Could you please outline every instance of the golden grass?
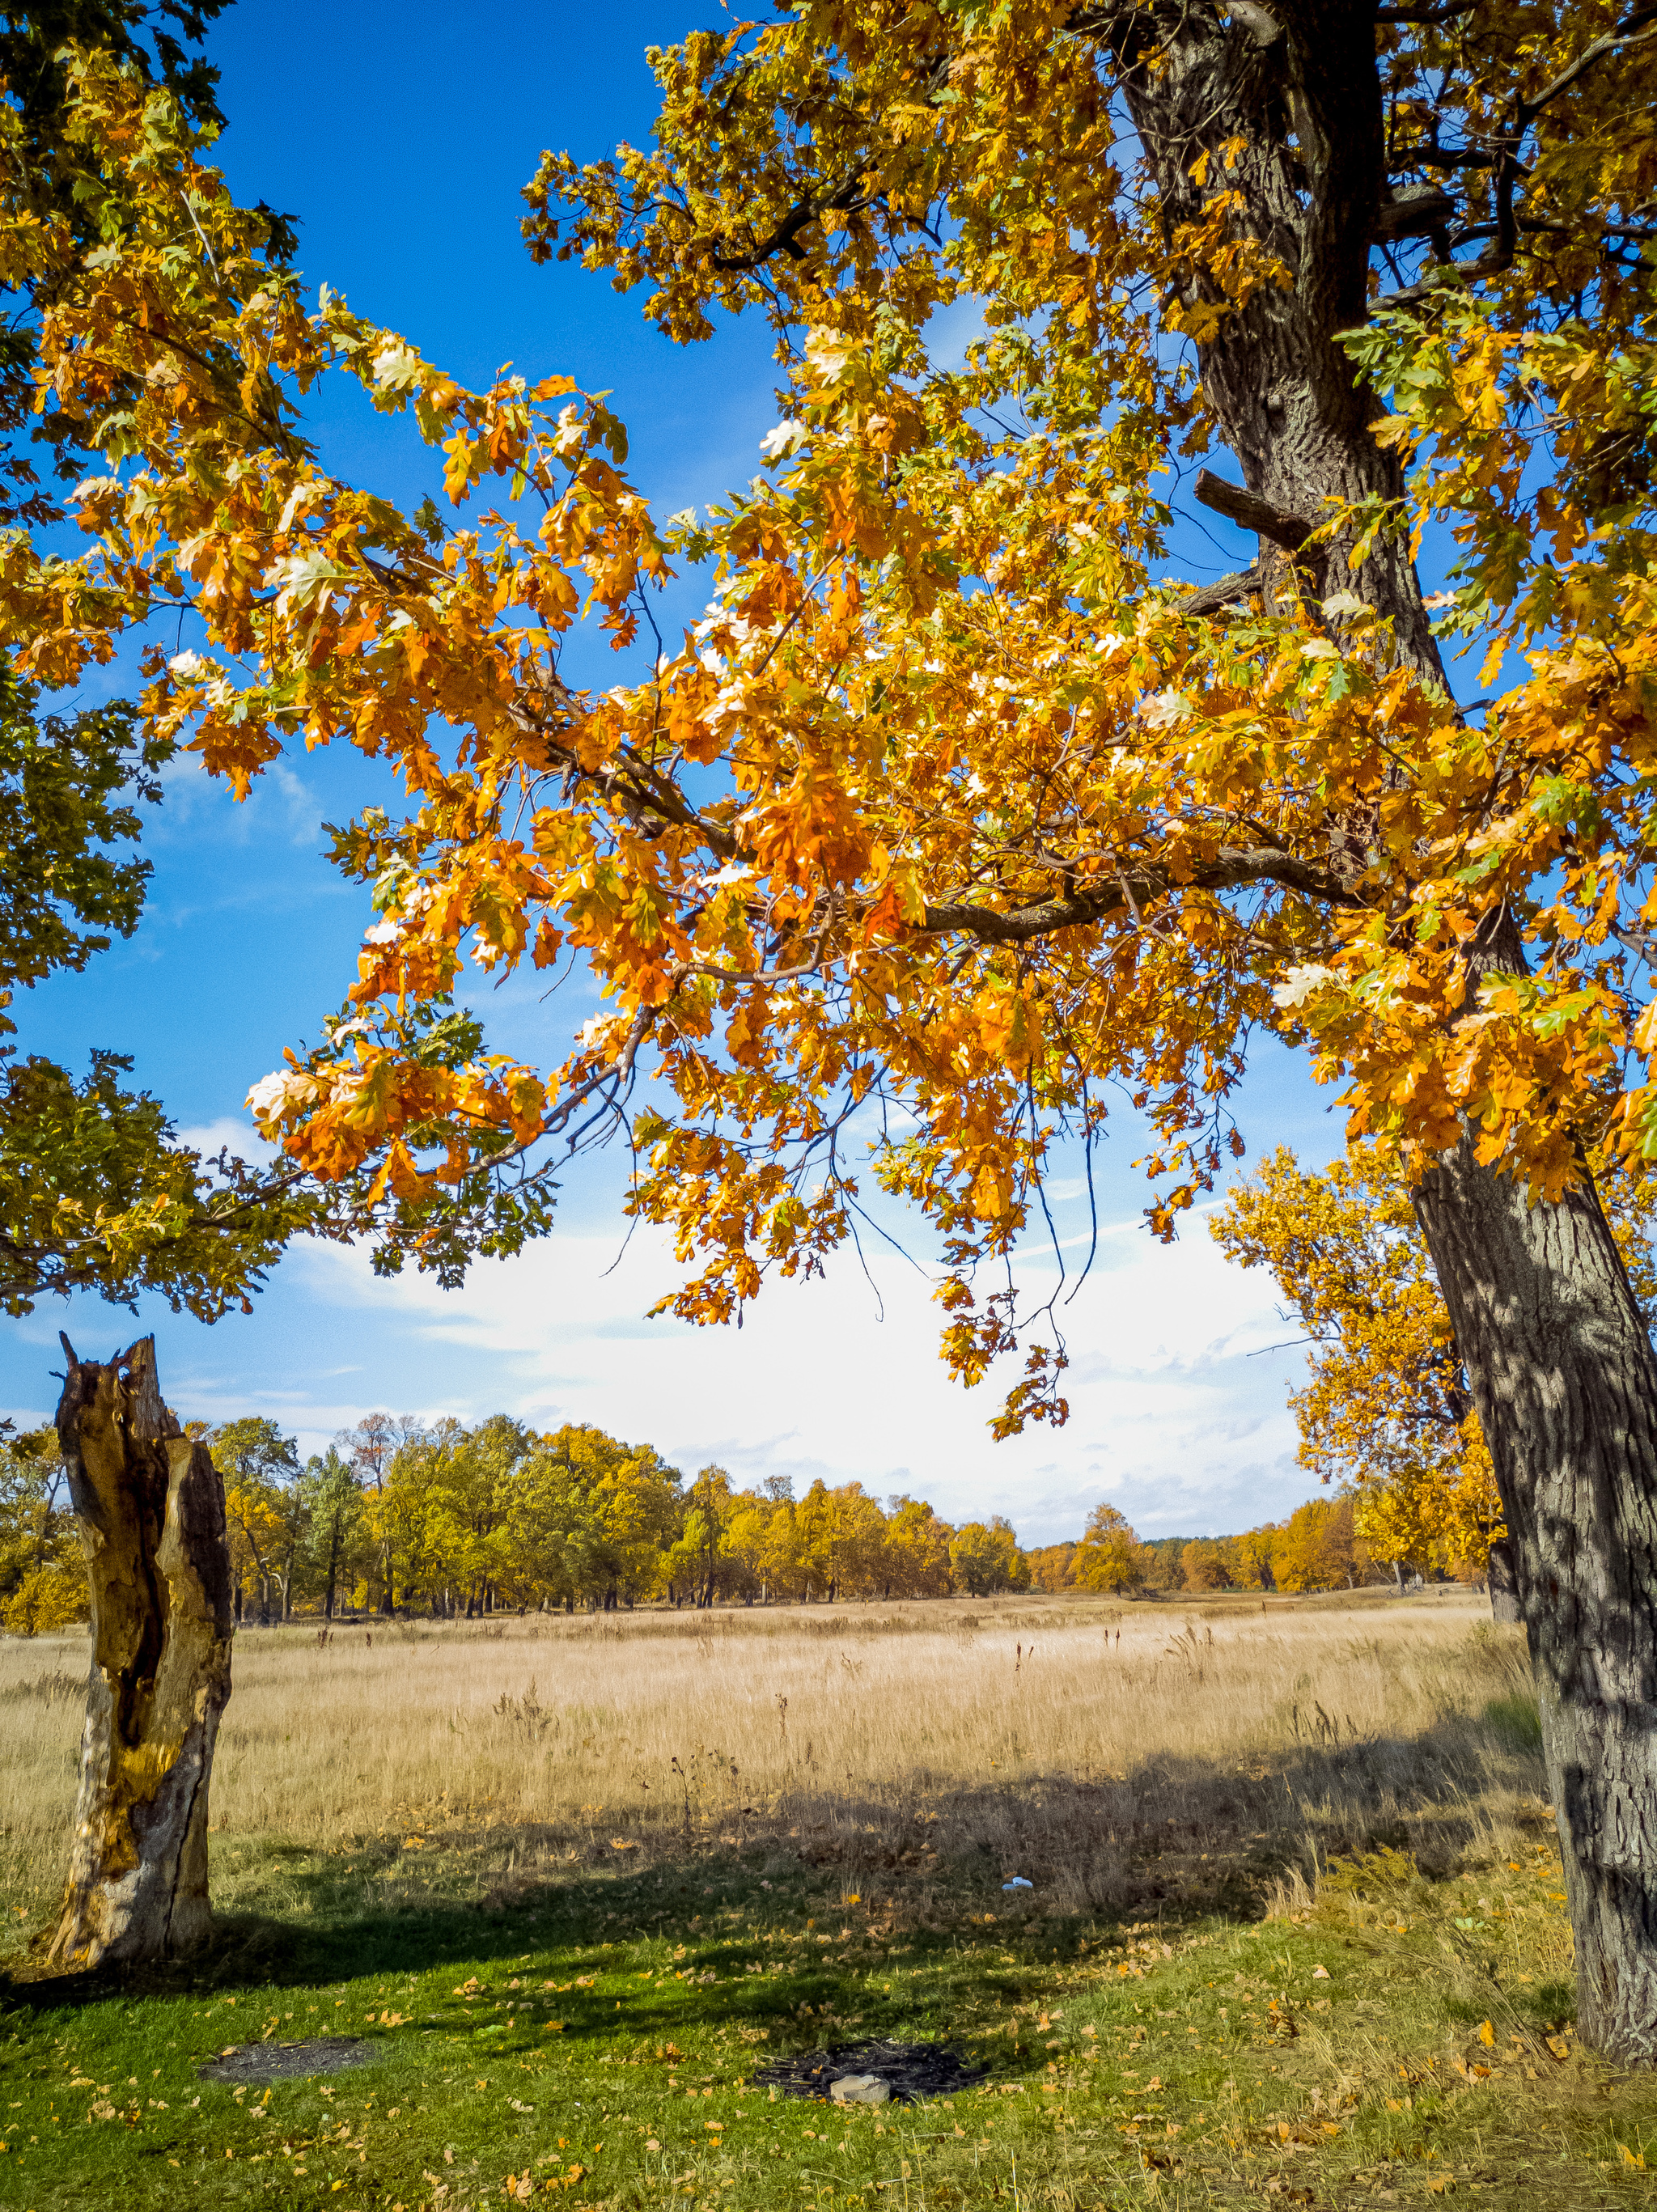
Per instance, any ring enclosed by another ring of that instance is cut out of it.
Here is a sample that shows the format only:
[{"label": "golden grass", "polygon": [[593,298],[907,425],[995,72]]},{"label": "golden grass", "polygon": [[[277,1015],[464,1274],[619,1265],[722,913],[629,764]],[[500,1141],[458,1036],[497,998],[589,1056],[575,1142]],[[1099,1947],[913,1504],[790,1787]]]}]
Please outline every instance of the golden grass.
[{"label": "golden grass", "polygon": [[[924,1910],[926,1872],[967,1861],[1031,1876],[1061,1909],[1120,1911],[1149,1899],[1200,1905],[1239,1880],[1261,1890],[1294,1863],[1392,1837],[1429,1863],[1536,1808],[1541,1771],[1522,1730],[1482,1717],[1499,1700],[1524,1699],[1529,1679],[1519,1632],[1490,1630],[1483,1601],[1460,1592],[1399,1600],[1367,1594],[1310,1601],[1205,1601],[1153,1606],[1058,1600],[350,1626],[321,1644],[315,1626],[243,1632],[213,1785],[214,1837],[286,1838],[315,1850],[406,1837],[398,1875],[411,1893],[470,1851],[478,1884],[520,1885],[553,1860],[659,1855],[770,1838],[870,1888],[901,1867],[908,1909]],[[50,1893],[65,1861],[86,1655],[83,1636],[0,1642],[0,1831],[25,1892]]]}]

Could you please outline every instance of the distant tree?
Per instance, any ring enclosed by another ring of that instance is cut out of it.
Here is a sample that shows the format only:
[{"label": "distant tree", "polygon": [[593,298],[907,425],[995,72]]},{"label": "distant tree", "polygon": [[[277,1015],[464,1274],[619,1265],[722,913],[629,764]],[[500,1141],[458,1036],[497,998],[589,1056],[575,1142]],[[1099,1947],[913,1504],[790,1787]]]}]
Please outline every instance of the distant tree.
[{"label": "distant tree", "polygon": [[887,1572],[886,1552],[887,1521],[877,1500],[868,1494],[858,1481],[833,1487],[829,1493],[828,1561],[831,1595],[842,1597],[869,1596],[883,1587]]},{"label": "distant tree", "polygon": [[1184,1586],[1193,1592],[1222,1589],[1230,1586],[1233,1574],[1224,1543],[1211,1539],[1198,1539],[1185,1543],[1180,1558]]},{"label": "distant tree", "polygon": [[741,1580],[745,1571],[743,1559],[727,1548],[727,1533],[736,1515],[737,1503],[728,1472],[714,1464],[700,1470],[684,1497],[683,1518],[677,1540],[667,1553],[661,1571],[675,1591],[685,1587],[697,1607],[712,1607],[719,1595]]},{"label": "distant tree", "polygon": [[1029,1571],[1010,1522],[1003,1516],[994,1516],[989,1523],[968,1522],[959,1528],[950,1544],[949,1554],[952,1577],[957,1589],[974,1597],[1029,1588]]},{"label": "distant tree", "polygon": [[1143,1548],[1143,1585],[1148,1591],[1166,1595],[1183,1588],[1183,1556],[1186,1539],[1177,1537],[1145,1540]]},{"label": "distant tree", "polygon": [[1295,1510],[1284,1527],[1274,1569],[1280,1589],[1303,1593],[1354,1584],[1358,1571],[1352,1500],[1349,1498],[1310,1500]]},{"label": "distant tree", "polygon": [[[592,1425],[568,1425],[535,1441],[502,1485],[509,1504],[501,1540],[503,1577],[524,1600],[566,1607],[631,1605],[667,1583],[670,1557],[683,1533],[686,1515],[681,1475],[646,1445],[630,1445]],[[716,1480],[703,1500],[722,1511],[723,1492]]]},{"label": "distant tree", "polygon": [[247,1583],[257,1579],[259,1589],[258,1617],[262,1626],[270,1623],[273,1587],[283,1617],[290,1611],[294,1565],[305,1540],[306,1499],[300,1482],[296,1442],[268,1417],[245,1417],[208,1430],[203,1436],[215,1465],[225,1480],[225,1502],[238,1620],[243,1617]]},{"label": "distant tree", "polygon": [[1030,1550],[1028,1553],[1033,1584],[1039,1589],[1055,1593],[1067,1589],[1074,1586],[1073,1565],[1078,1547],[1075,1542],[1061,1542]]},{"label": "distant tree", "polygon": [[[512,1469],[533,1441],[519,1424],[498,1415],[473,1431],[451,1416],[422,1428],[405,1419],[382,1476],[367,1495],[368,1523],[376,1540],[375,1595],[384,1615],[440,1589],[464,1591],[466,1614],[493,1610],[512,1559],[507,1534]],[[387,1421],[365,1449],[382,1454],[394,1425]]]},{"label": "distant tree", "polygon": [[951,1586],[950,1545],[956,1532],[926,1502],[899,1495],[890,1500],[885,1545],[886,1589],[894,1595],[912,1598],[946,1596]]},{"label": "distant tree", "polygon": [[0,1444],[0,1629],[11,1635],[32,1636],[88,1618],[89,1595],[82,1538],[70,1505],[66,1470],[55,1431],[50,1428],[5,1437]]},{"label": "distant tree", "polygon": [[[543,1438],[516,1469],[505,1528],[514,1574],[525,1593],[538,1605],[573,1610],[588,1601],[598,1581],[601,1533],[593,1483],[588,1468],[571,1449],[569,1432],[560,1431],[560,1441]],[[469,1612],[475,1599],[467,1595]]]},{"label": "distant tree", "polygon": [[378,1410],[362,1418],[352,1429],[340,1431],[334,1443],[355,1469],[363,1490],[374,1500],[369,1517],[377,1530],[380,1547],[375,1578],[379,1610],[389,1613],[394,1602],[392,1564],[390,1553],[391,1523],[384,1494],[397,1454],[425,1437],[425,1425],[413,1414],[396,1416]]},{"label": "distant tree", "polygon": [[343,1586],[354,1581],[361,1564],[361,1549],[365,1533],[365,1504],[358,1474],[337,1449],[331,1445],[326,1453],[307,1461],[303,1478],[306,1501],[308,1547],[307,1564],[313,1587],[318,1591],[324,1620],[334,1619]]},{"label": "distant tree", "polygon": [[1145,1552],[1123,1514],[1116,1507],[1103,1502],[1093,1510],[1071,1565],[1076,1582],[1080,1588],[1120,1595],[1138,1589],[1145,1577]]}]

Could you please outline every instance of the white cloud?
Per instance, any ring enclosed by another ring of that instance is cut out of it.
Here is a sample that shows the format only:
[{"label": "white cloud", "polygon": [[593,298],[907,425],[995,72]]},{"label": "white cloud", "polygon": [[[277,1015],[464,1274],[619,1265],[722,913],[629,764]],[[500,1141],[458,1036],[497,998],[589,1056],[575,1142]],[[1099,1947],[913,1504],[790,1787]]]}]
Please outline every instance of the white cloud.
[{"label": "white cloud", "polygon": [[321,811],[315,795],[300,775],[281,759],[272,761],[264,770],[265,778],[279,797],[287,821],[288,836],[293,846],[313,849],[319,841],[322,821]]},{"label": "white cloud", "polygon": [[267,1163],[276,1157],[275,1147],[264,1141],[249,1122],[233,1115],[221,1115],[209,1122],[179,1127],[179,1140],[210,1158],[227,1147],[232,1155],[253,1164]]},{"label": "white cloud", "polygon": [[[835,1264],[828,1283],[770,1285],[737,1328],[701,1330],[641,1316],[677,1277],[665,1245],[641,1229],[617,1262],[616,1237],[560,1234],[512,1261],[483,1266],[453,1294],[411,1273],[388,1283],[371,1277],[364,1255],[329,1246],[300,1250],[291,1260],[319,1301],[378,1310],[403,1349],[397,1377],[375,1363],[379,1404],[416,1399],[422,1341],[461,1349],[472,1395],[440,1409],[471,1419],[502,1407],[543,1426],[583,1420],[653,1444],[687,1471],[716,1459],[744,1482],[785,1471],[802,1487],[816,1476],[925,1495],[952,1519],[1007,1510],[1028,1542],[1076,1533],[1091,1504],[1108,1496],[1147,1534],[1234,1528],[1287,1510],[1309,1487],[1293,1466],[1293,1427],[1283,1404],[1286,1361],[1246,1357],[1290,1334],[1274,1309],[1269,1279],[1230,1268],[1200,1228],[1171,1249],[1151,1243],[1136,1224],[1107,1235],[1100,1268],[1061,1314],[1071,1357],[1069,1425],[996,1444],[986,1428],[1011,1374],[967,1393],[949,1380],[938,1355],[938,1311],[922,1278],[896,1260],[877,1267],[885,1318],[852,1258]],[[296,1402],[284,1417],[313,1432],[355,1419],[367,1406],[301,1414]],[[1052,1262],[1023,1262],[1028,1304],[1047,1294]]]},{"label": "white cloud", "polygon": [[248,846],[273,836],[294,847],[313,851],[319,845],[323,808],[307,780],[281,757],[270,762],[253,782],[246,799],[237,801],[226,781],[210,776],[199,755],[186,750],[177,754],[161,773],[166,801],[157,823],[145,827],[148,839],[175,838],[185,842],[205,835],[221,842]]}]

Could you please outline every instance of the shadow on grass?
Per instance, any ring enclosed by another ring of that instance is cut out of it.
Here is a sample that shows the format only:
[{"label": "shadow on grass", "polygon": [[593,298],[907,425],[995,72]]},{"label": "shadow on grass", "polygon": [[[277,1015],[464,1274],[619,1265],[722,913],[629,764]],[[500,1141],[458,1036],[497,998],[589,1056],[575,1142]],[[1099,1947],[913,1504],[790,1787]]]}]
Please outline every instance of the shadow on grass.
[{"label": "shadow on grass", "polygon": [[[614,1844],[558,1828],[452,1828],[430,1838],[416,1871],[427,1893],[402,1902],[388,1893],[410,1869],[399,1839],[322,1855],[293,1842],[244,1840],[212,1942],[189,1959],[122,1972],[32,1978],[26,1965],[0,1978],[0,2005],[37,2016],[119,1997],[222,1996],[234,1988],[301,1989],[460,1967],[487,1977],[534,1954],[561,1956],[569,1975],[613,1967],[623,1946],[664,1936],[683,1945],[678,1972],[718,1978],[650,1985],[649,2034],[716,2027],[765,2032],[774,2051],[821,2036],[823,2006],[847,1985],[835,1959],[790,1954],[784,1972],[763,1931],[824,1915],[832,1951],[855,1952],[862,1966],[898,1945],[917,1963],[947,1948],[986,1991],[1013,1990],[1023,1972],[1096,1948],[1128,1926],[1173,1933],[1196,1919],[1259,1920],[1275,1886],[1328,1857],[1388,1845],[1410,1850],[1427,1877],[1448,1870],[1484,1826],[1548,1827],[1539,1763],[1516,1716],[1503,1710],[1488,1722],[1450,1717],[1417,1737],[1360,1738],[1323,1715],[1320,1740],[1276,1755],[1224,1761],[1162,1757],[1127,1777],[1050,1776],[925,1792],[901,1807],[871,1795],[803,1790],[744,1837],[682,1831],[642,1838],[622,1858]],[[572,2039],[638,2031],[638,2008],[568,1988],[564,2032]],[[901,1996],[886,2005],[865,1983],[864,2027],[879,2034],[916,2025]],[[414,2027],[467,2027],[459,1991]],[[1001,1885],[1015,1871],[1035,1886],[1009,1896]],[[523,2050],[529,2030],[511,2027],[504,2048]],[[433,1895],[445,1880],[474,1895]],[[286,1911],[260,1900],[276,1891]]]}]

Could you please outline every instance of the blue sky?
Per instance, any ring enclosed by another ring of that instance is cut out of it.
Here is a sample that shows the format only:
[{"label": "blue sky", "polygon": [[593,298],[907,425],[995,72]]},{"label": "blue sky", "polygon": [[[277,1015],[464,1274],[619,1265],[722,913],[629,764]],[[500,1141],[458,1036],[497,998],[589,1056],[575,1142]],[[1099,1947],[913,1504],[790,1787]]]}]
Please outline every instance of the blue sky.
[{"label": "blue sky", "polygon": [[[4,1326],[0,1401],[32,1419],[52,1406],[58,1326],[89,1356],[154,1328],[167,1396],[185,1417],[269,1412],[313,1449],[368,1409],[586,1420],[655,1445],[687,1471],[717,1458],[744,1480],[780,1471],[926,1495],[951,1518],[1004,1510],[1030,1542],[1076,1533],[1090,1505],[1108,1496],[1148,1534],[1233,1528],[1283,1513],[1306,1494],[1283,1398],[1298,1364],[1266,1281],[1225,1267],[1199,1220],[1168,1249],[1142,1230],[1131,1129],[1106,1146],[1099,1178],[1105,1236],[1095,1275],[1065,1312],[1072,1358],[1071,1425],[998,1446],[987,1436],[994,1383],[965,1395],[943,1376],[926,1272],[889,1251],[869,1253],[873,1286],[849,1255],[825,1285],[770,1289],[737,1332],[697,1332],[640,1317],[673,1279],[671,1255],[641,1233],[618,1261],[620,1161],[599,1158],[570,1171],[553,1238],[447,1295],[416,1279],[379,1284],[358,1255],[297,1248],[254,1311],[207,1329],[153,1303],[137,1318],[84,1299]],[[519,237],[519,191],[547,145],[592,157],[648,132],[654,101],[644,51],[702,22],[707,4],[494,5],[484,17],[428,5],[240,0],[211,36],[229,128],[220,151],[234,188],[299,216],[301,266],[470,384],[486,383],[504,362],[610,390],[633,435],[629,471],[660,514],[710,501],[754,475],[775,410],[768,339],[758,321],[728,326],[708,347],[673,349],[601,276],[531,263]],[[143,925],[88,972],[35,991],[21,1008],[23,1046],[80,1065],[93,1043],[125,1051],[183,1127],[246,1144],[246,1091],[341,1000],[367,915],[320,859],[319,824],[384,792],[355,755],[327,751],[284,761],[244,806],[182,762],[145,839],[156,872]],[[352,393],[324,392],[310,420],[331,465],[403,501],[434,488],[429,461],[403,421],[376,416]],[[1269,1045],[1250,1079],[1242,1117],[1253,1154],[1282,1140],[1320,1160],[1336,1146],[1338,1123],[1290,1056]],[[557,1060],[576,1002],[543,1010],[531,984],[509,986],[491,1008],[501,1042]],[[1207,515],[1191,522],[1180,565],[1193,575],[1247,564],[1253,544]],[[1071,1265],[1086,1218],[1078,1180],[1059,1185],[1054,1213]],[[1026,1279],[1044,1296],[1052,1255],[1032,1252]],[[699,597],[687,584],[671,605],[674,620],[694,618]],[[602,680],[606,656],[595,648],[579,672]]]}]

